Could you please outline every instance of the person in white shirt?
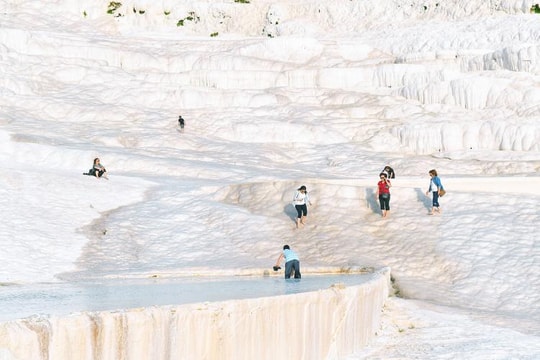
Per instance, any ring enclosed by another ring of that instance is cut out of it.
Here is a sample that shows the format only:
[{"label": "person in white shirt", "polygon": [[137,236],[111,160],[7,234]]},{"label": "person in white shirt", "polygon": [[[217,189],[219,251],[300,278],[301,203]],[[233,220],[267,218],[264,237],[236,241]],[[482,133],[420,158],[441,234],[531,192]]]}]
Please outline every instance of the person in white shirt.
[{"label": "person in white shirt", "polygon": [[296,227],[297,229],[301,226],[305,225],[305,221],[307,216],[307,204],[312,205],[309,198],[307,191],[306,186],[303,185],[299,188],[298,188],[293,198],[293,203],[297,212]]}]

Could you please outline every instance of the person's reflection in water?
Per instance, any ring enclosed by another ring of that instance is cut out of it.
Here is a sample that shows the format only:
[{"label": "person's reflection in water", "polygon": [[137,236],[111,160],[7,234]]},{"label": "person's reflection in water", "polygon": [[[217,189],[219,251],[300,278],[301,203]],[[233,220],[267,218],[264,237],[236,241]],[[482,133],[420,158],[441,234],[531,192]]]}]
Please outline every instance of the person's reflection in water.
[{"label": "person's reflection in water", "polygon": [[291,294],[296,294],[301,293],[306,291],[306,289],[300,286],[300,284],[301,280],[297,278],[293,278],[291,279],[287,279],[285,282],[285,293],[286,295]]}]

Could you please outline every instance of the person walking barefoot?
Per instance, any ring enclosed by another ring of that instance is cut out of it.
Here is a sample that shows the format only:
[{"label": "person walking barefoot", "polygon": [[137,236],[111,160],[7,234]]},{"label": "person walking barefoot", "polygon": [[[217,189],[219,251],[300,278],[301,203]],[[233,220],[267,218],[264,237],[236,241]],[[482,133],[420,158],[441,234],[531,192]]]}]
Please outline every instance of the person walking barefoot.
[{"label": "person walking barefoot", "polygon": [[425,192],[428,197],[430,192],[432,195],[432,208],[429,214],[434,216],[435,212],[440,213],[441,211],[440,207],[439,200],[440,191],[444,189],[441,182],[440,177],[439,179],[436,169],[429,170],[429,175],[431,179],[428,191]]},{"label": "person walking barefoot", "polygon": [[293,203],[297,212],[296,227],[304,226],[307,216],[307,204],[312,205],[309,198],[307,191],[306,186],[303,185],[299,188],[298,188],[293,198]]},{"label": "person walking barefoot", "polygon": [[380,180],[377,185],[377,189],[375,197],[378,197],[380,205],[382,217],[387,217],[388,213],[390,210],[390,187],[392,186],[390,180],[387,179],[387,174],[383,172],[380,175]]}]

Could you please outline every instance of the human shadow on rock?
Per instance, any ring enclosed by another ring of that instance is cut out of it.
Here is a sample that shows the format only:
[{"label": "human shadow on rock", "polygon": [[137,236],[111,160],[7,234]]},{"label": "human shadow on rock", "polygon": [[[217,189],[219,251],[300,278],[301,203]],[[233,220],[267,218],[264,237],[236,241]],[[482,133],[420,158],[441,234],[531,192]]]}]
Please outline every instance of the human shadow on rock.
[{"label": "human shadow on rock", "polygon": [[367,208],[371,209],[373,213],[377,214],[381,214],[380,205],[377,198],[375,196],[375,192],[372,188],[368,188],[365,190],[365,194],[366,204]]},{"label": "human shadow on rock", "polygon": [[295,208],[292,204],[287,204],[284,208],[284,213],[289,216],[290,219],[294,222],[296,222],[297,214],[297,212]]},{"label": "human shadow on rock", "polygon": [[415,191],[417,195],[417,201],[422,203],[424,207],[425,207],[427,211],[430,211],[432,207],[432,202],[430,197],[425,195],[425,193],[419,188],[415,188]]}]

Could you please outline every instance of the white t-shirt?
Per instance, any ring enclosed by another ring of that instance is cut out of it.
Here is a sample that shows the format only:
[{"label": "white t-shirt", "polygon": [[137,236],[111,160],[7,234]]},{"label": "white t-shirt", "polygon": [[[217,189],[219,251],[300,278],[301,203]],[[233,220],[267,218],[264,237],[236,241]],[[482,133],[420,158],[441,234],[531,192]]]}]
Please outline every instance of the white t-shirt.
[{"label": "white t-shirt", "polygon": [[309,202],[309,198],[307,193],[308,192],[304,193],[300,191],[297,191],[293,199],[293,204],[296,205],[303,205]]}]

